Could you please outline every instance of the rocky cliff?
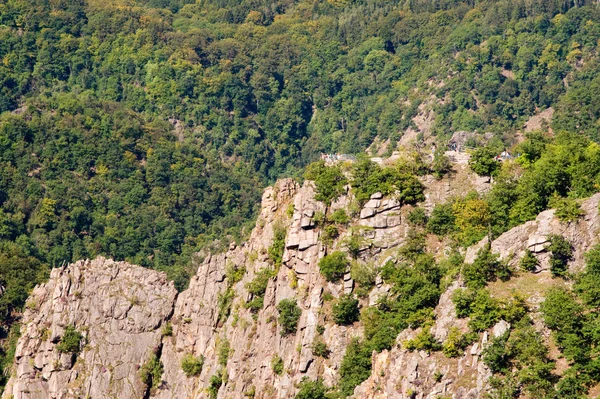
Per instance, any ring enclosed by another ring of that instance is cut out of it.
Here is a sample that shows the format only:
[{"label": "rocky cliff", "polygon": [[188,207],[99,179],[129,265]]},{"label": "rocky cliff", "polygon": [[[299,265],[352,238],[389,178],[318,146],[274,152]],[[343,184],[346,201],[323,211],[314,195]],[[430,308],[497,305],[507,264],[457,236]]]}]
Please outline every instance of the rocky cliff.
[{"label": "rocky cliff", "polygon": [[[200,263],[188,289],[178,295],[163,274],[124,263],[103,259],[83,261],[54,270],[48,282],[36,288],[29,299],[25,313],[12,376],[3,398],[235,398],[294,398],[302,378],[322,379],[326,385],[335,386],[346,347],[352,338],[363,334],[361,325],[339,326],[332,321],[330,307],[325,298],[353,292],[355,285],[349,273],[337,283],[327,282],[319,272],[318,261],[334,249],[347,250],[350,235],[361,236],[358,258],[376,265],[395,261],[397,250],[407,238],[406,209],[393,199],[374,195],[335,239],[325,245],[319,219],[337,209],[352,207],[351,193],[341,197],[328,209],[314,198],[314,187],[310,181],[300,185],[291,180],[283,180],[265,191],[257,224],[248,241],[240,245],[232,243],[227,252],[208,256]],[[491,373],[480,359],[481,351],[491,337],[501,335],[509,326],[501,322],[485,333],[457,359],[448,359],[440,352],[407,351],[401,343],[419,331],[404,330],[391,350],[373,354],[372,375],[355,390],[355,398],[484,398]],[[540,257],[540,270],[535,279],[547,278],[546,236],[560,232],[573,242],[576,249],[572,268],[581,267],[582,253],[595,242],[600,221],[597,194],[582,205],[586,215],[578,224],[564,225],[554,219],[552,211],[543,212],[536,220],[510,230],[491,243],[492,250],[514,264],[527,247]],[[437,320],[431,330],[437,340],[444,341],[451,326],[466,330],[466,321],[456,317],[450,294],[462,284],[456,280],[443,295],[435,311]],[[463,178],[460,184],[429,181],[425,206],[429,208],[451,196],[483,185],[463,170],[455,179]],[[302,311],[295,334],[282,335],[276,305],[285,298],[295,298]],[[72,326],[83,335],[79,354],[61,350],[64,337]],[[379,279],[370,293],[361,299],[361,307],[372,305],[390,288]],[[265,270],[272,270],[262,294],[249,288]],[[331,352],[327,358],[314,355],[313,344],[318,335]],[[431,251],[441,256],[445,250],[444,243],[430,240]],[[482,242],[465,252],[467,261],[472,261]],[[182,362],[191,360],[197,369],[184,371]],[[273,259],[278,246],[283,248],[280,262]],[[262,305],[255,309],[247,304],[261,299]],[[539,303],[539,296],[532,295],[532,305]]]}]

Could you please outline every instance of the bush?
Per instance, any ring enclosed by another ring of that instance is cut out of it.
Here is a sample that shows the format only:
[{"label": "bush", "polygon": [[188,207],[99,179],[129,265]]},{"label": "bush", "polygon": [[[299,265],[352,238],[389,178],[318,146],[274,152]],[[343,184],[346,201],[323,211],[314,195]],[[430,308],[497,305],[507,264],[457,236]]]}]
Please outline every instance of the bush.
[{"label": "bush", "polygon": [[403,204],[412,204],[424,200],[423,192],[424,188],[421,182],[411,173],[399,168],[386,167],[382,168],[378,165],[367,158],[365,158],[356,162],[353,166],[351,183],[355,197],[359,202],[363,203],[369,199],[373,193],[380,192],[384,195],[389,195],[397,192],[397,198]]},{"label": "bush", "polygon": [[286,230],[284,226],[280,223],[276,223],[273,227],[273,232],[274,236],[272,245],[268,248],[268,253],[269,258],[277,271],[282,264],[283,255],[285,248],[285,244]]},{"label": "bush", "polygon": [[346,396],[350,396],[356,387],[370,376],[372,364],[371,359],[372,352],[371,349],[357,338],[353,338],[351,342],[348,346],[340,367],[340,377],[339,388],[342,394]]},{"label": "bush", "polygon": [[181,367],[186,376],[189,377],[196,376],[200,374],[202,370],[204,362],[204,357],[201,355],[197,357],[190,354],[186,354],[182,359],[181,363]]},{"label": "bush", "polygon": [[451,298],[455,306],[456,313],[459,318],[469,317],[471,313],[471,307],[475,299],[476,294],[474,291],[466,289],[458,289],[453,293]]},{"label": "bush", "polygon": [[439,204],[435,206],[427,223],[427,230],[432,233],[442,236],[446,235],[452,232],[456,229],[455,222],[455,216],[453,210],[452,203],[446,204]]},{"label": "bush", "polygon": [[339,166],[335,166],[327,167],[323,161],[320,161],[307,166],[304,176],[307,180],[311,180],[315,182],[316,192],[315,199],[329,204],[345,192],[344,187],[348,182]]},{"label": "bush", "polygon": [[212,399],[216,399],[218,395],[219,390],[223,383],[223,374],[222,370],[218,370],[217,373],[210,377],[209,384],[207,390],[210,398]]},{"label": "bush", "polygon": [[302,312],[298,306],[296,300],[290,299],[284,299],[277,305],[277,309],[279,312],[279,317],[278,321],[282,329],[280,334],[283,336],[296,332],[298,322]]},{"label": "bush", "polygon": [[284,363],[282,358],[278,355],[274,355],[271,360],[271,365],[273,372],[277,375],[282,375],[284,367]]},{"label": "bush", "polygon": [[368,288],[374,285],[376,278],[377,272],[374,266],[370,263],[366,263],[359,261],[353,261],[350,268],[350,272],[352,280],[360,286],[364,288]]},{"label": "bush", "polygon": [[442,350],[445,356],[452,358],[459,357],[463,355],[465,349],[474,341],[478,338],[478,334],[474,333],[466,334],[462,334],[457,327],[452,327],[449,332],[446,341],[442,345]]},{"label": "bush", "polygon": [[251,282],[247,283],[246,287],[249,293],[253,295],[252,301],[246,304],[246,307],[250,309],[251,311],[256,312],[263,308],[263,298],[267,288],[269,280],[273,277],[273,270],[266,268],[261,268],[256,274],[254,278]]},{"label": "bush", "polygon": [[333,313],[334,321],[339,325],[348,325],[353,323],[359,319],[360,312],[359,314],[358,300],[354,298],[348,294],[340,297],[333,306]]},{"label": "bush", "polygon": [[235,297],[235,291],[229,286],[226,290],[218,294],[217,302],[218,312],[217,321],[218,325],[222,325],[226,321],[230,314],[233,301]]},{"label": "bush", "polygon": [[229,341],[227,339],[223,339],[220,343],[218,353],[218,361],[219,365],[224,366],[226,366],[231,350]]},{"label": "bush", "polygon": [[482,288],[486,286],[487,282],[493,281],[498,277],[505,281],[510,277],[511,273],[510,269],[504,264],[498,261],[498,255],[491,252],[489,245],[479,250],[477,257],[472,264],[465,264],[462,272],[465,283],[469,288],[476,289]]},{"label": "bush", "polygon": [[410,351],[419,350],[423,350],[427,352],[438,351],[442,349],[442,345],[437,341],[431,332],[429,327],[425,327],[414,339],[408,340],[404,343],[405,348]]},{"label": "bush", "polygon": [[444,154],[444,150],[440,147],[435,150],[433,162],[431,164],[430,168],[432,173],[435,178],[440,179],[446,174],[452,170],[452,167],[449,158]]},{"label": "bush", "polygon": [[59,343],[56,347],[57,350],[62,353],[72,353],[77,355],[80,351],[81,347],[81,343],[83,338],[82,334],[76,330],[74,326],[70,325],[66,327],[62,337]]},{"label": "bush", "polygon": [[495,323],[499,321],[502,315],[498,301],[490,297],[490,296],[487,290],[479,290],[471,306],[471,311],[469,325],[470,328],[475,331],[483,331],[493,326]]},{"label": "bush", "polygon": [[313,354],[320,357],[327,358],[329,357],[330,351],[325,343],[320,339],[318,339],[313,342],[312,347],[311,349]]},{"label": "bush", "polygon": [[338,224],[344,225],[348,223],[350,219],[349,218],[345,210],[343,209],[336,209],[332,214],[329,219],[332,222]]},{"label": "bush", "polygon": [[167,322],[163,327],[161,334],[163,337],[172,336],[173,332],[173,328],[171,322]]},{"label": "bush", "polygon": [[347,260],[346,256],[343,252],[337,251],[323,257],[319,262],[319,267],[321,274],[325,277],[327,281],[333,282],[341,278],[345,273],[349,265],[349,261]]},{"label": "bush", "polygon": [[327,388],[320,379],[315,381],[310,381],[305,376],[299,385],[299,392],[296,394],[295,399],[326,399]]},{"label": "bush", "polygon": [[480,176],[491,176],[495,174],[499,167],[499,162],[495,159],[496,153],[494,150],[489,147],[484,147],[478,149],[473,152],[469,161],[469,165],[471,168],[471,170]]},{"label": "bush", "polygon": [[565,197],[560,197],[556,195],[550,198],[549,206],[555,209],[555,215],[559,221],[566,223],[573,222],[579,219],[584,213],[581,208],[578,202],[571,198]]},{"label": "bush", "polygon": [[503,373],[508,370],[509,362],[509,356],[507,352],[507,343],[509,334],[508,332],[501,336],[492,339],[489,345],[483,351],[483,360],[493,373]]},{"label": "bush", "polygon": [[521,258],[520,263],[520,267],[522,270],[529,271],[531,272],[537,270],[535,269],[539,266],[539,262],[537,258],[530,250],[526,250],[525,255]]},{"label": "bush", "polygon": [[565,276],[568,267],[568,263],[572,258],[573,252],[571,244],[563,237],[559,235],[550,235],[548,238],[550,244],[547,249],[552,254],[550,260],[551,271],[554,276]]},{"label": "bush", "polygon": [[322,242],[328,246],[332,244],[334,239],[338,238],[339,236],[339,232],[338,228],[334,225],[326,225],[322,230]]},{"label": "bush", "polygon": [[427,217],[424,209],[419,207],[418,208],[414,208],[408,213],[407,218],[408,222],[413,225],[416,226],[425,226],[427,223]]},{"label": "bush", "polygon": [[149,359],[140,369],[139,374],[142,382],[147,386],[150,391],[155,390],[159,385],[161,381],[161,377],[163,372],[163,366],[157,354],[153,353]]}]

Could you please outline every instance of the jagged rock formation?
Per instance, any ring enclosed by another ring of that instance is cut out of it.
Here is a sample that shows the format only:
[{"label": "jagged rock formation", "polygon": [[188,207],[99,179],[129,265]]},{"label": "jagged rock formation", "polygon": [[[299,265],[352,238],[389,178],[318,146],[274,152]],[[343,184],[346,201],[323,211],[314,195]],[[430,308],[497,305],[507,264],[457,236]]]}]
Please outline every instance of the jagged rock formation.
[{"label": "jagged rock formation", "polygon": [[[171,315],[176,294],[173,283],[168,281],[164,274],[124,263],[99,258],[92,261],[83,261],[53,270],[47,283],[36,288],[29,299],[16,352],[15,374],[7,388],[4,397],[49,399],[54,398],[142,398],[146,390],[139,377],[137,370],[160,345],[161,339],[160,327]],[[85,349],[76,357],[70,353],[61,353],[56,347],[68,326],[73,326],[84,335]]]},{"label": "jagged rock formation", "polygon": [[[26,398],[207,398],[212,376],[224,375],[222,387],[212,385],[219,398],[293,398],[302,377],[323,378],[327,385],[336,385],[345,348],[353,337],[362,335],[362,325],[338,326],[329,319],[324,293],[334,297],[354,291],[354,283],[348,273],[340,283],[327,283],[319,273],[318,261],[330,250],[344,250],[351,234],[361,235],[360,257],[378,265],[393,261],[407,234],[406,210],[395,200],[375,194],[331,245],[323,245],[318,220],[326,210],[325,205],[315,200],[312,182],[300,186],[292,180],[283,180],[264,192],[261,213],[250,239],[242,245],[232,244],[226,253],[207,256],[199,265],[188,289],[178,295],[163,274],[123,263],[102,259],[83,261],[53,271],[49,281],[33,292],[23,319],[22,337],[19,341],[14,374],[3,397]],[[374,355],[372,376],[356,389],[354,398],[482,398],[487,390],[490,373],[479,357],[490,336],[500,335],[509,326],[500,323],[487,332],[458,359],[447,359],[440,353],[410,352],[402,348],[403,341],[416,335],[418,331],[407,330],[401,333],[393,349]],[[584,202],[585,218],[577,224],[564,225],[554,219],[552,211],[543,212],[536,220],[510,230],[492,242],[491,249],[514,264],[527,247],[539,256],[542,271],[546,265],[545,242],[547,234],[558,233],[565,235],[577,247],[572,268],[580,267],[583,252],[596,242],[596,232],[600,222],[598,208],[599,194]],[[269,251],[281,229],[286,231],[281,264],[267,285],[261,310],[254,313],[245,305],[254,299],[247,286],[263,269],[274,267]],[[466,321],[456,317],[451,295],[461,284],[455,281],[443,295],[435,311],[437,318],[431,332],[442,342],[452,326],[466,332]],[[302,312],[296,334],[281,336],[276,305],[285,298],[295,298]],[[87,343],[76,358],[58,351],[57,344],[69,324],[82,332]],[[158,355],[163,366],[161,381],[151,389],[141,382],[138,369],[154,355]],[[444,201],[459,190],[443,181],[428,185],[426,206]],[[186,376],[180,362],[191,355],[204,357],[203,367],[196,375]],[[318,324],[326,327],[321,337],[331,352],[327,359],[313,355],[313,348]],[[378,278],[377,285],[361,305],[371,306],[390,288]],[[353,206],[349,193],[338,199],[328,211]],[[483,241],[466,252],[467,261],[472,261]],[[281,374],[273,372],[272,361],[280,358],[283,364]],[[172,327],[172,333],[162,333],[167,324]],[[477,187],[476,180],[470,177],[471,187]],[[460,190],[469,189],[461,181]]]}]

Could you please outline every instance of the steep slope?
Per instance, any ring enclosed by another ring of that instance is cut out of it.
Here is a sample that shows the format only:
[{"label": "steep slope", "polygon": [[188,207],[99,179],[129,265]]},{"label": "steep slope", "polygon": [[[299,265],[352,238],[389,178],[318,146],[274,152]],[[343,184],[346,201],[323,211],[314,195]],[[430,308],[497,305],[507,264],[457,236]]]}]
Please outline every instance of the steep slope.
[{"label": "steep slope", "polygon": [[[301,186],[291,180],[282,180],[263,194],[261,214],[250,239],[242,245],[231,244],[227,253],[209,256],[200,263],[188,289],[178,295],[162,274],[134,266],[102,259],[83,261],[53,271],[48,283],[37,287],[28,302],[12,378],[3,398],[73,398],[77,397],[160,398],[293,398],[302,378],[323,379],[327,386],[338,384],[340,366],[349,341],[363,334],[361,323],[341,327],[332,321],[330,299],[353,291],[355,285],[349,273],[337,283],[327,282],[319,272],[318,260],[335,249],[347,250],[349,236],[361,235],[358,257],[377,265],[395,261],[398,249],[407,239],[406,209],[393,199],[374,195],[340,233],[340,237],[325,245],[319,221],[325,211],[325,205],[315,200],[313,183],[307,181]],[[492,337],[501,335],[509,326],[501,322],[482,334],[459,358],[448,359],[440,352],[408,351],[402,343],[420,331],[406,330],[400,334],[391,350],[373,354],[373,369],[370,377],[355,390],[355,398],[433,398],[437,397],[470,398],[484,397],[491,373],[481,360],[481,350]],[[544,243],[547,234],[565,234],[576,245],[573,268],[581,266],[582,253],[597,241],[596,230],[600,224],[598,210],[599,194],[582,203],[586,216],[577,224],[566,225],[556,222],[551,211],[543,212],[536,220],[510,230],[492,242],[492,250],[514,263],[527,247],[539,254],[541,271],[534,279],[546,279]],[[452,283],[440,299],[431,333],[442,342],[452,326],[466,331],[466,320],[457,318],[450,294],[461,285],[459,281]],[[290,334],[283,334],[277,304],[287,298],[296,300],[301,312],[297,328]],[[69,324],[81,332],[86,342],[78,356],[57,350]],[[449,195],[466,188],[467,184],[451,185],[444,181],[431,183],[427,193],[428,205],[446,200]],[[363,308],[373,304],[391,288],[379,279],[369,295],[360,299]],[[344,195],[327,212],[351,207],[351,195]],[[330,351],[329,357],[317,356],[313,343],[321,340]],[[140,375],[150,364],[159,375],[143,383]],[[184,359],[196,359],[199,367],[186,373],[181,366]],[[471,261],[482,242],[467,251],[466,258]],[[444,243],[438,243],[436,256],[444,252]],[[254,288],[261,281],[265,284],[263,289]],[[539,302],[539,298],[531,298],[532,306]],[[264,270],[272,270],[265,279]]]},{"label": "steep slope", "polygon": [[[3,397],[26,398],[106,397],[141,398],[147,388],[140,380],[137,370],[151,357],[153,351],[160,346],[162,325],[171,315],[176,294],[173,283],[167,281],[164,274],[120,262],[99,258],[92,261],[81,261],[66,267],[54,269],[47,283],[37,287],[28,300],[28,305],[23,317],[22,335],[18,343],[16,353],[15,373]],[[79,355],[61,350],[60,344],[69,326],[74,326],[83,336],[82,341],[83,349]]]}]

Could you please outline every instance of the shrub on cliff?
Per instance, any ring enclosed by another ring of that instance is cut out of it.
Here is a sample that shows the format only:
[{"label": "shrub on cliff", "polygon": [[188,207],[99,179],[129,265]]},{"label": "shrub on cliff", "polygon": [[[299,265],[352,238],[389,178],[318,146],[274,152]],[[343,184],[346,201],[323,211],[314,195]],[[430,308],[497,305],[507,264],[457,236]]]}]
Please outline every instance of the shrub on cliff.
[{"label": "shrub on cliff", "polygon": [[76,330],[74,326],[71,325],[67,326],[63,335],[59,343],[56,347],[57,350],[62,353],[71,353],[78,354],[81,348],[81,342],[83,338],[82,334]]},{"label": "shrub on cliff", "polygon": [[319,262],[319,267],[321,274],[325,277],[327,281],[333,282],[339,279],[343,276],[347,269],[349,262],[346,256],[343,252],[337,251],[323,257]]},{"label": "shrub on cliff", "polygon": [[190,354],[186,354],[183,358],[181,363],[181,367],[183,371],[187,377],[197,376],[201,373],[204,362],[204,357],[201,355],[197,357]]},{"label": "shrub on cliff", "polygon": [[283,336],[288,335],[296,331],[299,319],[302,313],[301,309],[298,306],[296,300],[290,299],[284,299],[277,305],[277,309],[279,312],[279,316],[278,321],[282,329],[281,334]]},{"label": "shrub on cliff", "polygon": [[358,306],[359,301],[350,295],[342,295],[338,300],[333,306],[333,317],[336,324],[341,325],[348,325],[353,323],[358,320],[360,315]]}]

